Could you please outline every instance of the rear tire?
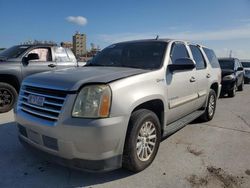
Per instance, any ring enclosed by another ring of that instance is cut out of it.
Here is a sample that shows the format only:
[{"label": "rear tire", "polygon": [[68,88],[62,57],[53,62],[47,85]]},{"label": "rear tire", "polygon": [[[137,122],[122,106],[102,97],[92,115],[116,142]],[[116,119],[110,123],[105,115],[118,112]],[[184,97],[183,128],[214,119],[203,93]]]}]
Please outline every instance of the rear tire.
[{"label": "rear tire", "polygon": [[237,87],[235,82],[233,89],[228,92],[228,96],[230,97],[234,97],[236,94]]},{"label": "rear tire", "polygon": [[134,112],[133,112],[129,122],[125,143],[123,157],[123,167],[131,171],[136,172],[141,171],[146,168],[151,164],[155,157],[157,153],[161,139],[161,128],[159,120],[155,113],[149,110],[145,109],[140,109]]},{"label": "rear tire", "polygon": [[214,90],[212,89],[211,88],[208,96],[208,98],[207,105],[204,113],[200,118],[201,120],[206,122],[212,120],[214,116],[216,108],[217,96]]},{"label": "rear tire", "polygon": [[17,92],[15,88],[9,84],[1,82],[0,83],[0,113],[4,113],[10,111],[13,107],[14,106],[18,96]]}]

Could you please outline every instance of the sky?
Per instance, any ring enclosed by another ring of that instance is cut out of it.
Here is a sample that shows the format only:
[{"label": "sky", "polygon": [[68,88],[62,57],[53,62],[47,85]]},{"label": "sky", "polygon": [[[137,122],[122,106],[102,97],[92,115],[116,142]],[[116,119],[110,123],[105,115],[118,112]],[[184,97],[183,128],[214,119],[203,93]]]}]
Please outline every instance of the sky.
[{"label": "sky", "polygon": [[28,0],[0,0],[0,47],[9,47],[16,44],[30,40],[51,40],[59,43],[63,41],[72,41],[72,35],[77,31],[87,34],[87,47],[90,48],[90,43],[93,43],[103,48],[115,42],[138,39],[142,39],[155,38],[158,34],[160,38],[167,38],[182,39],[199,43],[215,50],[217,56],[228,56],[231,50],[234,57],[246,59],[250,59],[250,0],[146,0],[107,0],[103,1],[99,0],[90,1],[80,0],[44,0],[40,1]]}]

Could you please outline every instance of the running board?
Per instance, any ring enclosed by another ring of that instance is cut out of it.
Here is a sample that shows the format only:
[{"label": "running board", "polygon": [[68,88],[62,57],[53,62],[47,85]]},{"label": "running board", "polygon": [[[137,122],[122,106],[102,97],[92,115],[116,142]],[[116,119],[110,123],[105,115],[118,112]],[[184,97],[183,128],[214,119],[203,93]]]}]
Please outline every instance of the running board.
[{"label": "running board", "polygon": [[165,125],[163,136],[163,138],[168,136],[174,133],[185,126],[189,123],[201,116],[205,111],[203,110],[200,110],[196,111],[176,121],[166,126]]}]

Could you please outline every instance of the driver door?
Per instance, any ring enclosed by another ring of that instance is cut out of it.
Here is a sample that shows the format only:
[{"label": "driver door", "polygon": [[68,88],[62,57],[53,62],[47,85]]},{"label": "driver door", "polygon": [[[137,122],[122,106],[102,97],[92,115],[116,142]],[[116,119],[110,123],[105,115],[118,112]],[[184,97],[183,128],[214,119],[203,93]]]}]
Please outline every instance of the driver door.
[{"label": "driver door", "polygon": [[28,58],[32,55],[29,56],[29,54],[38,54],[38,59],[33,59],[29,60],[29,58],[25,63],[23,60],[22,65],[22,75],[24,79],[27,76],[37,73],[54,70],[56,69],[56,65],[55,62],[52,61],[51,49],[48,47],[37,47],[39,48],[35,48],[31,49],[28,53],[26,53],[24,57]]}]

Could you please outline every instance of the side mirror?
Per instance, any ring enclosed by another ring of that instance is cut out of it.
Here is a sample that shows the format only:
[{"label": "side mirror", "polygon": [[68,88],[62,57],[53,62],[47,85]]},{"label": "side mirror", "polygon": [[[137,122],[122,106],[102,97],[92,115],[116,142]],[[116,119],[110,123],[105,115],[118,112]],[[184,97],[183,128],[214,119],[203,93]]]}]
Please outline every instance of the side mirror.
[{"label": "side mirror", "polygon": [[39,59],[39,55],[36,53],[30,53],[27,57],[28,61],[32,60],[36,60]]},{"label": "side mirror", "polygon": [[39,59],[39,55],[36,53],[30,53],[27,57],[23,57],[22,61],[24,65],[28,65],[30,60],[35,60]]},{"label": "side mirror", "polygon": [[242,67],[238,67],[237,71],[243,71],[245,69]]},{"label": "side mirror", "polygon": [[175,64],[169,64],[168,67],[171,72],[173,72],[177,70],[191,70],[195,68],[195,65],[192,59],[188,58],[178,58],[180,59],[176,59],[174,63]]}]

